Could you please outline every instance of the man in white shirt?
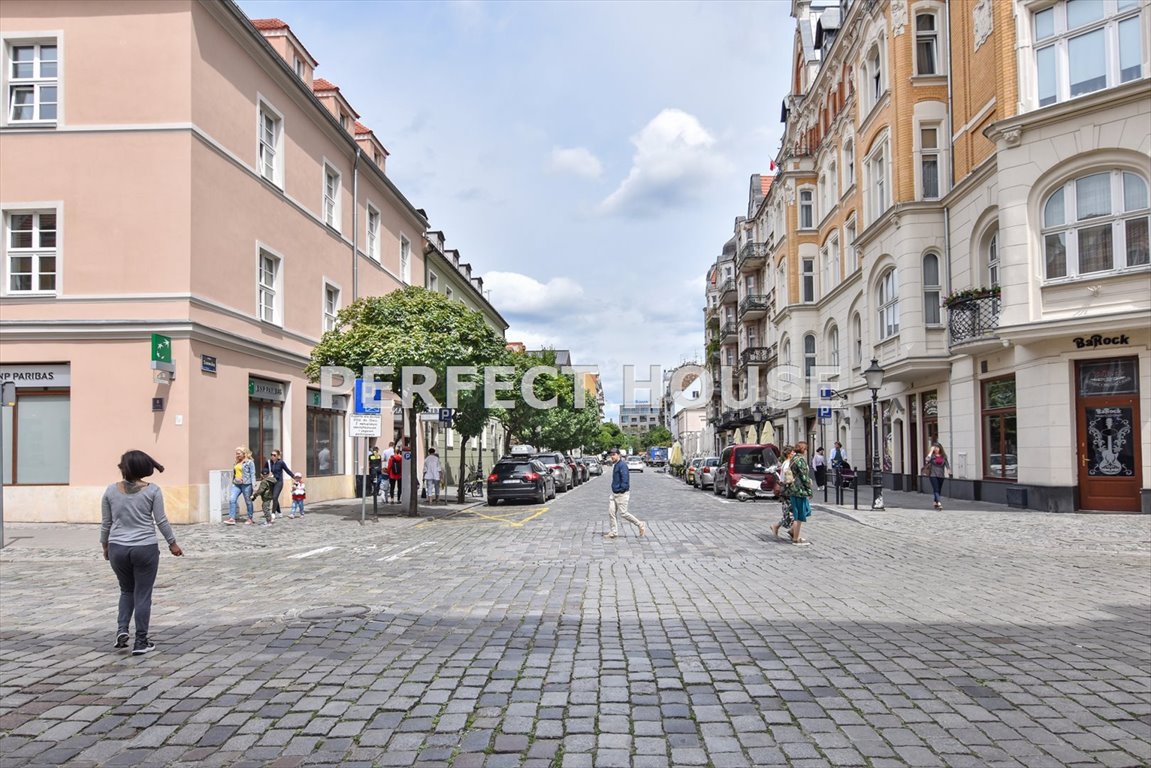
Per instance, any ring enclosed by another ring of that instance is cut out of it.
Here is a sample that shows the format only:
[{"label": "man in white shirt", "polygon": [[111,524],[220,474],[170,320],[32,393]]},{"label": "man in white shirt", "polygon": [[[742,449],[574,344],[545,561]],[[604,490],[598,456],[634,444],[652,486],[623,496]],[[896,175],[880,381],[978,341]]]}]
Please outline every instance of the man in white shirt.
[{"label": "man in white shirt", "polygon": [[425,486],[432,503],[438,503],[441,477],[441,467],[440,460],[436,452],[435,448],[429,448],[427,456],[424,463],[424,478]]}]

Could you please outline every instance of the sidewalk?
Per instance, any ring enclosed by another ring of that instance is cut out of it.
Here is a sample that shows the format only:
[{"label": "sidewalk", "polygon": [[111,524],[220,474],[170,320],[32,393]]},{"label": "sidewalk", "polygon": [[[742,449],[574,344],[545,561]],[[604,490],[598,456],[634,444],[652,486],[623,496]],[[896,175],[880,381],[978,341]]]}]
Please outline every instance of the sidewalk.
[{"label": "sidewalk", "polygon": [[[843,489],[843,504],[836,504],[834,489],[827,487],[826,503],[823,491],[814,491],[811,501],[812,506],[853,520],[862,521],[872,512],[873,487],[861,485],[858,489],[858,508],[854,507],[855,499],[855,490],[850,488]],[[912,491],[898,491],[883,489],[882,497],[885,511],[904,510],[913,510],[934,512],[931,493],[919,493]],[[948,498],[944,497],[943,504],[944,512],[1003,512],[1033,514],[1047,514],[1036,510],[1032,510],[1010,507],[1004,504]]]}]

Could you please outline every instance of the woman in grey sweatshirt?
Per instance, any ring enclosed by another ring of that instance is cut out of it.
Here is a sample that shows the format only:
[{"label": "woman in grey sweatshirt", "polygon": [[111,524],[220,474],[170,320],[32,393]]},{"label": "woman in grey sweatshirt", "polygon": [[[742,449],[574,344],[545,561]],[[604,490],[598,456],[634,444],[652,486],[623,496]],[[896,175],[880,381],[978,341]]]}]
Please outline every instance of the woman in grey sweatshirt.
[{"label": "woman in grey sweatshirt", "polygon": [[154,644],[148,637],[152,592],[158,569],[159,559],[156,532],[157,525],[174,557],[183,554],[165,514],[162,493],[158,486],[142,481],[156,470],[163,472],[164,468],[145,452],[131,449],[122,455],[119,465],[123,480],[108,487],[102,499],[102,520],[100,539],[105,559],[109,561],[120,584],[120,594],[115,649],[127,648],[129,636],[129,622],[135,614],[136,635],[132,655],[142,655],[154,649]]}]

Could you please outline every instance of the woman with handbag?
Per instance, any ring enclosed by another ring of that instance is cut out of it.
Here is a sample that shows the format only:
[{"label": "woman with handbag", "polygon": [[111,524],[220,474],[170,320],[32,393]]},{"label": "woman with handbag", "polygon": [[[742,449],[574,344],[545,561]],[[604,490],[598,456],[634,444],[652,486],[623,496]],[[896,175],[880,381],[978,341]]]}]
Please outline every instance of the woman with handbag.
[{"label": "woman with handbag", "polygon": [[931,451],[925,460],[921,473],[928,478],[931,484],[933,493],[933,509],[942,510],[941,497],[943,483],[945,474],[949,474],[950,465],[945,452],[940,443],[936,442],[931,446]]},{"label": "woman with handbag", "polygon": [[791,508],[791,501],[789,495],[789,487],[794,481],[794,476],[791,466],[791,461],[794,455],[794,450],[791,445],[786,445],[781,448],[780,481],[780,489],[779,494],[782,506],[782,515],[781,520],[772,526],[772,534],[779,539],[779,532],[781,528],[788,531],[790,537],[790,531],[794,523]]},{"label": "woman with handbag", "polygon": [[236,448],[234,455],[235,461],[232,471],[232,483],[229,502],[229,517],[223,521],[228,525],[236,525],[239,498],[243,497],[247,513],[247,525],[253,524],[254,512],[252,497],[255,474],[255,464],[251,451],[242,446]]}]

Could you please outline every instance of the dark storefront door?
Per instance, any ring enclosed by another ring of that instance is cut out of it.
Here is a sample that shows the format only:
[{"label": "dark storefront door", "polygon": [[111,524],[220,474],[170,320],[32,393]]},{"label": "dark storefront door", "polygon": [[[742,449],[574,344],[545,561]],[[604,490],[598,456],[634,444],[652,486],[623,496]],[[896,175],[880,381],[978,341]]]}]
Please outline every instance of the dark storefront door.
[{"label": "dark storefront door", "polygon": [[1140,511],[1140,423],[1137,358],[1123,358],[1099,362],[1085,361],[1077,363],[1077,386],[1076,409],[1078,440],[1080,507],[1085,510],[1124,512]]}]

